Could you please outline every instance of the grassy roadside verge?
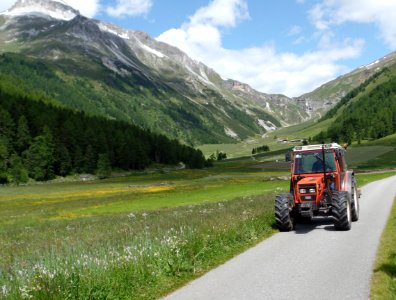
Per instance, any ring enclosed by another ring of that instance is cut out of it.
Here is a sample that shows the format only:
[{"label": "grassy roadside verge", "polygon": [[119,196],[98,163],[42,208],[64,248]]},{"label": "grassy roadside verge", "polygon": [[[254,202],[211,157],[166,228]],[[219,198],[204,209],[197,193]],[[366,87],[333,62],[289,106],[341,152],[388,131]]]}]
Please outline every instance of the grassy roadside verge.
[{"label": "grassy roadside verge", "polygon": [[379,180],[396,175],[396,171],[391,171],[389,172],[368,173],[360,173],[356,174],[358,182],[358,186],[359,188],[371,182]]},{"label": "grassy roadside verge", "polygon": [[396,223],[396,197],[386,226],[381,238],[380,245],[378,250],[374,268],[374,271],[371,283],[371,293],[370,298],[374,300],[381,299],[396,299]]}]

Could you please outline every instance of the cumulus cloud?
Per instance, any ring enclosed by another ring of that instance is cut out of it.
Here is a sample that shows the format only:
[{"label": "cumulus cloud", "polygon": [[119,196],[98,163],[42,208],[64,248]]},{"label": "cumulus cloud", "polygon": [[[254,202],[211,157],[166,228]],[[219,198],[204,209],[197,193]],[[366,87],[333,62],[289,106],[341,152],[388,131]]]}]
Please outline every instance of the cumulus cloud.
[{"label": "cumulus cloud", "polygon": [[[85,1],[77,0],[62,0],[63,2],[72,7],[80,11],[81,14],[87,17],[91,18],[96,15],[100,8],[100,0],[83,0]],[[1,0],[0,5],[0,11],[3,11],[8,9],[12,7],[16,1],[17,0]]]},{"label": "cumulus cloud", "polygon": [[193,26],[197,24],[205,24],[213,26],[217,26],[232,27],[236,26],[238,21],[240,21],[249,18],[247,3],[243,0],[216,0],[211,2],[208,6],[200,8],[190,19],[190,24]]},{"label": "cumulus cloud", "polygon": [[0,3],[0,12],[4,11],[12,7],[13,5],[16,1],[17,0],[2,0]]},{"label": "cumulus cloud", "polygon": [[117,2],[115,6],[108,6],[106,9],[106,13],[113,17],[136,16],[143,15],[147,14],[150,10],[152,6],[152,1],[150,0],[117,0]]},{"label": "cumulus cloud", "polygon": [[[266,93],[282,93],[289,96],[297,96],[310,91],[347,70],[339,61],[344,59],[355,58],[359,56],[364,44],[364,40],[345,40],[337,43],[330,33],[319,35],[318,40],[318,46],[316,50],[299,55],[292,53],[282,53],[277,51],[275,45],[266,45],[259,47],[253,47],[239,50],[225,49],[222,44],[222,29],[235,27],[240,22],[249,18],[247,0],[213,0],[206,6],[200,9],[190,17],[188,22],[182,24],[180,28],[173,28],[161,34],[157,39],[175,46],[181,49],[193,58],[203,62],[218,72],[224,78],[232,78],[250,84],[253,88]],[[298,34],[302,29],[295,25],[286,35]]]},{"label": "cumulus cloud", "polygon": [[347,22],[366,23],[371,23],[376,25],[380,32],[381,37],[389,47],[393,49],[396,48],[396,1],[382,0],[373,1],[371,0],[324,0],[313,7],[310,11],[310,18],[318,30],[329,30],[333,26],[339,25]]},{"label": "cumulus cloud", "polygon": [[77,0],[63,0],[65,3],[72,7],[76,9],[83,15],[90,18],[94,17],[98,12],[100,8],[100,1],[98,0],[83,0],[85,1]]},{"label": "cumulus cloud", "polygon": [[295,25],[291,27],[288,32],[288,36],[293,36],[298,35],[302,32],[302,28],[300,26],[296,25]]}]

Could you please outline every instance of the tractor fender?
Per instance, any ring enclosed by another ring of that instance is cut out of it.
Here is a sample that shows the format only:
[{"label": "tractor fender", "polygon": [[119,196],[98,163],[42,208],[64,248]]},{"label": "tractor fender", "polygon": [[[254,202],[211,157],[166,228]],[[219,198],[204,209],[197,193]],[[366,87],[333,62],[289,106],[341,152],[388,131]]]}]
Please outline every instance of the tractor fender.
[{"label": "tractor fender", "polygon": [[341,190],[344,191],[348,192],[349,195],[352,195],[353,191],[351,190],[353,189],[354,173],[353,171],[347,171],[344,176],[343,176],[341,184]]}]

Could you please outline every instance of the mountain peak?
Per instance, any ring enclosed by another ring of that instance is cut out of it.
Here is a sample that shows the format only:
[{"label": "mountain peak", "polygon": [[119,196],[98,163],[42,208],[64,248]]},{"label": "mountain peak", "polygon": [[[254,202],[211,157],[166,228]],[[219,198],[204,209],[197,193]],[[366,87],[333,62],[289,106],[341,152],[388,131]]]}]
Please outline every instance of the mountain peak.
[{"label": "mountain peak", "polygon": [[72,20],[75,16],[80,15],[79,11],[74,9],[68,5],[62,0],[18,0],[10,9],[3,12],[1,14],[12,16],[37,15],[43,15],[48,16],[55,19],[66,20]]}]

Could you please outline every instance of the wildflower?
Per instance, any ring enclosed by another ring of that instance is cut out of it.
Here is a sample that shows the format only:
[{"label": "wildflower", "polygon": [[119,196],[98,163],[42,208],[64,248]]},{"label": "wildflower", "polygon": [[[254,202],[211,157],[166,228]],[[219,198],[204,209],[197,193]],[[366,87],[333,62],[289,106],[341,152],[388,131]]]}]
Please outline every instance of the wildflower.
[{"label": "wildflower", "polygon": [[19,290],[21,294],[22,299],[29,299],[34,298],[32,297],[34,296],[30,295],[30,291],[28,287],[27,286],[23,286],[19,288]]},{"label": "wildflower", "polygon": [[0,295],[1,294],[2,296],[6,296],[4,297],[8,296],[8,295],[10,291],[10,289],[5,285],[4,284],[1,288],[0,292],[1,291]]}]

